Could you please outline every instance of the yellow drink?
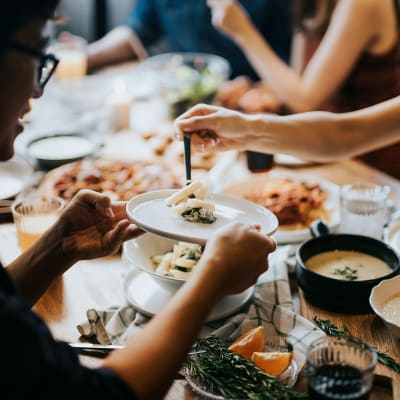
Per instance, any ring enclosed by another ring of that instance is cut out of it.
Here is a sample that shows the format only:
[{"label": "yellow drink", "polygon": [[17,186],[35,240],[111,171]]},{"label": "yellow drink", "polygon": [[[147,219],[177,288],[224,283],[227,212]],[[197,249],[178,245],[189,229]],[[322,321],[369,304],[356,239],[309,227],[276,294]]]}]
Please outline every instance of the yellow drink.
[{"label": "yellow drink", "polygon": [[60,62],[57,67],[56,72],[55,71],[57,80],[62,80],[74,78],[78,78],[86,75],[87,69],[87,57],[86,53],[82,50],[76,49],[66,49],[58,52],[57,56],[60,58]]},{"label": "yellow drink", "polygon": [[26,250],[32,246],[48,228],[54,224],[63,209],[64,203],[62,199],[57,197],[37,196],[32,196],[25,199],[14,202],[12,209],[13,217],[16,228],[19,244],[22,251]]},{"label": "yellow drink", "polygon": [[57,218],[57,214],[39,214],[33,215],[24,216],[23,221],[20,221],[20,224],[17,224],[17,234],[20,247],[22,251],[24,251],[31,247],[51,225],[55,222]]}]

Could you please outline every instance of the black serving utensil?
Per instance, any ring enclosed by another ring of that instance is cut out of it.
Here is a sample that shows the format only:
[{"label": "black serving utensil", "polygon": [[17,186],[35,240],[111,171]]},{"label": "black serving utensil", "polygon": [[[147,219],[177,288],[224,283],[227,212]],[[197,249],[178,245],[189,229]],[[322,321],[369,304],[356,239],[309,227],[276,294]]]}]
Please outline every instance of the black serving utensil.
[{"label": "black serving utensil", "polygon": [[186,185],[189,185],[191,182],[191,136],[185,134],[183,139],[184,143],[184,157],[185,161],[186,177]]}]

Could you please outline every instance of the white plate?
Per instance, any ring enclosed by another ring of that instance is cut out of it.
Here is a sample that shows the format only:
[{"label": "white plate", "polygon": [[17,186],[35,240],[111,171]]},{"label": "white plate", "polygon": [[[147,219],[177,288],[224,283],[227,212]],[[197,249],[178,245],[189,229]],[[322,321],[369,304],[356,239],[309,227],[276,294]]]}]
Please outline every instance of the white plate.
[{"label": "white plate", "polygon": [[207,196],[207,200],[215,203],[216,209],[214,213],[218,219],[213,223],[209,224],[194,223],[184,220],[182,217],[174,215],[170,207],[166,206],[165,199],[177,190],[171,189],[165,189],[146,193],[135,197],[128,202],[127,207],[127,213],[130,219],[137,225],[144,230],[154,233],[158,235],[182,241],[190,242],[205,243],[211,234],[217,229],[233,221],[241,222],[245,224],[259,224],[261,232],[269,235],[274,233],[278,226],[278,221],[276,217],[273,213],[261,206],[238,197],[221,194],[211,194]]},{"label": "white plate", "polygon": [[297,157],[285,154],[280,153],[274,155],[274,162],[279,165],[292,167],[301,166],[311,165],[314,164],[314,163]]},{"label": "white plate", "polygon": [[[240,196],[253,191],[263,185],[263,183],[271,179],[280,179],[287,178],[308,183],[316,183],[326,192],[327,196],[325,207],[330,212],[331,220],[327,223],[331,231],[335,231],[339,224],[340,218],[339,186],[331,182],[315,177],[298,173],[280,172],[271,171],[270,173],[260,176],[251,177],[239,183],[236,183],[230,186],[225,186],[223,189],[224,192]],[[311,237],[309,229],[289,229],[279,228],[274,236],[278,243],[298,243],[308,239]]]},{"label": "white plate", "polygon": [[393,278],[389,279],[382,280],[379,284],[372,289],[369,301],[372,309],[385,323],[394,336],[400,338],[400,325],[386,318],[383,314],[383,309],[387,301],[394,296],[400,295],[400,276],[398,275]]},{"label": "white plate", "polygon": [[32,178],[33,174],[33,168],[24,160],[21,157],[15,156],[12,159],[5,162],[0,162],[0,199],[5,199],[13,197],[19,193],[26,188],[29,184]]},{"label": "white plate", "polygon": [[[147,273],[134,268],[127,277],[125,283],[125,292],[127,300],[132,306],[140,312],[146,315],[151,316],[158,314],[172,298],[177,290],[170,290],[165,286],[161,286]],[[254,291],[254,287],[250,287],[245,291],[239,294],[224,296],[220,302],[213,308],[206,320],[207,322],[221,319],[230,316],[242,307],[251,297]]]}]

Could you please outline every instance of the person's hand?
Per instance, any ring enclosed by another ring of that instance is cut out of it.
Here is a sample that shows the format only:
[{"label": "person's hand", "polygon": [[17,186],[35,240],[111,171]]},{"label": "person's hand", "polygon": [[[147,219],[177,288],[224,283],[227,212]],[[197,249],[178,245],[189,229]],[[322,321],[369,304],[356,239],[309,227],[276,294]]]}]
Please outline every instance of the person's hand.
[{"label": "person's hand", "polygon": [[217,98],[220,104],[224,107],[232,109],[237,110],[239,106],[239,102],[242,96],[251,89],[252,83],[248,77],[244,76],[239,76],[231,80],[222,82],[218,90],[217,94]]},{"label": "person's hand", "polygon": [[208,279],[210,286],[215,288],[219,292],[223,294],[233,294],[238,293],[255,284],[260,274],[266,271],[268,267],[267,255],[275,250],[276,244],[274,240],[260,233],[255,226],[250,226],[239,223],[232,223],[218,230],[208,240],[203,254],[201,258],[200,273],[208,274]]},{"label": "person's hand", "polygon": [[143,232],[129,221],[125,210],[126,202],[116,202],[112,203],[108,196],[88,190],[81,190],[74,198],[63,212],[58,223],[54,227],[56,235],[61,235],[63,251],[66,257],[74,261],[99,257],[116,253],[119,249],[123,241],[133,238],[141,234]]},{"label": "person's hand", "polygon": [[259,84],[249,90],[244,94],[240,98],[238,102],[238,108],[242,111],[246,113],[278,113],[281,108],[281,103],[277,97],[269,87],[263,84]]},{"label": "person's hand", "polygon": [[234,39],[239,39],[246,31],[252,27],[252,23],[243,7],[235,0],[207,0],[207,3],[211,10],[212,14],[212,22],[214,26],[229,36]]},{"label": "person's hand", "polygon": [[238,150],[246,150],[247,135],[251,133],[248,127],[249,117],[239,112],[227,109],[221,107],[199,104],[177,118],[175,122],[175,131],[178,138],[182,140],[184,135],[188,134],[192,136],[192,144],[197,147],[203,150],[217,150],[222,151],[235,149]]}]

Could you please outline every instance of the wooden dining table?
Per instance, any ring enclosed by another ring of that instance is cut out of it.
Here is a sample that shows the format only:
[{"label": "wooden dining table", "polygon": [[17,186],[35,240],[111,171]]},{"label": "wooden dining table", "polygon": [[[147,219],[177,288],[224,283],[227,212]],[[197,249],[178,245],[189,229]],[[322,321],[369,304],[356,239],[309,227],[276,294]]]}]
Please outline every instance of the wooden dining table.
[{"label": "wooden dining table", "polygon": [[[69,342],[78,342],[80,338],[76,326],[85,319],[86,310],[90,308],[101,309],[106,309],[112,306],[124,304],[126,301],[123,288],[125,276],[130,267],[118,255],[99,259],[79,262],[55,282],[35,306],[35,310],[48,324],[55,338]],[[311,321],[314,316],[324,319],[328,319],[339,326],[345,324],[351,334],[364,340],[389,354],[396,359],[400,360],[399,340],[392,336],[381,320],[372,313],[359,315],[334,313],[326,311],[310,304],[297,289],[295,283],[292,288],[296,311]],[[327,179],[338,184],[342,184],[358,181],[365,181],[391,185],[393,200],[400,198],[400,183],[389,177],[356,161],[349,160],[335,163],[296,168],[296,172]],[[399,374],[391,371],[387,368],[378,364],[374,373],[388,379],[380,379],[376,389],[377,399],[400,399],[400,383]],[[190,389],[183,378],[178,376],[166,398],[170,400],[187,399],[197,399],[196,395]],[[82,355],[83,364],[90,366],[98,366],[101,361],[97,358]],[[293,169],[276,166],[275,170],[292,172]]]},{"label": "wooden dining table", "polygon": [[[98,259],[78,262],[51,286],[34,307],[35,311],[46,321],[55,338],[68,342],[78,342],[80,337],[76,326],[84,321],[87,308],[104,309],[126,303],[124,288],[124,278],[131,267],[118,255]],[[389,331],[380,319],[372,313],[359,315],[344,314],[329,312],[310,304],[304,297],[293,279],[292,286],[292,294],[294,299],[295,311],[311,321],[314,316],[324,319],[328,319],[339,326],[345,324],[351,334],[362,339],[400,361],[400,342]],[[324,179],[340,185],[360,181],[373,182],[390,186],[393,203],[400,204],[400,182],[355,160],[344,160],[336,163],[303,165],[294,167],[275,165],[273,170],[284,172],[294,172]],[[379,377],[372,399],[400,399],[400,375],[378,364],[374,373]],[[178,375],[166,397],[167,400],[198,399],[182,377]],[[135,131],[128,131],[109,136],[109,147],[102,150],[107,156],[112,149],[122,146],[131,147],[135,140]],[[16,238],[13,234],[13,224],[0,224],[1,247],[8,246],[8,262],[13,258],[12,249],[18,252]],[[81,356],[82,362],[89,367],[95,367],[101,365],[101,359],[89,356]],[[8,235],[4,233],[8,228]]]}]

